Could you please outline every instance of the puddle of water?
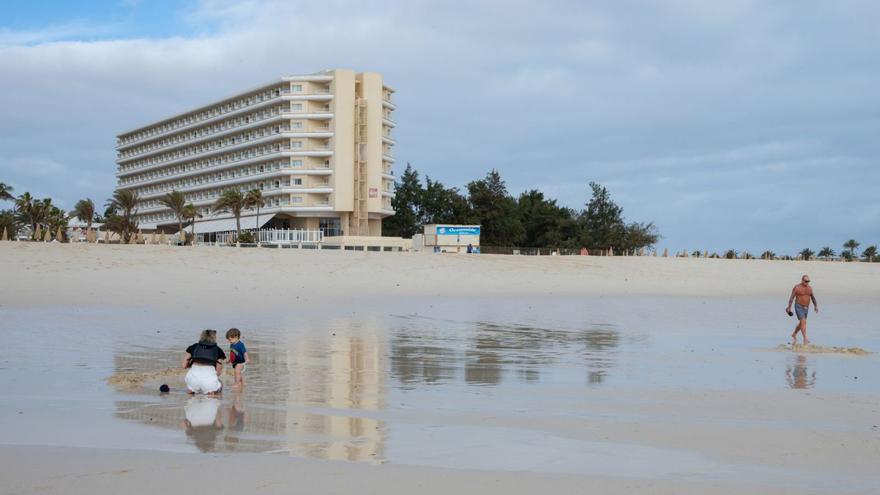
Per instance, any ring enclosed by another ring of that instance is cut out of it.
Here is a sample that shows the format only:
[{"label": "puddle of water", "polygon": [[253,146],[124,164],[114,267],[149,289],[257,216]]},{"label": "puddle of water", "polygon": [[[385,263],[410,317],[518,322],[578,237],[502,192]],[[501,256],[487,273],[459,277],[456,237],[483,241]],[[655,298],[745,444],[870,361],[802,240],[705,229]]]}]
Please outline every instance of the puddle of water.
[{"label": "puddle of water", "polygon": [[[572,405],[588,399],[592,390],[628,390],[636,401],[640,390],[675,389],[767,390],[808,389],[877,394],[878,386],[866,378],[880,371],[877,356],[862,357],[763,352],[786,338],[786,320],[771,334],[760,317],[748,315],[722,329],[701,300],[641,301],[601,298],[592,300],[408,302],[380,309],[358,308],[352,314],[302,312],[292,315],[159,315],[138,310],[4,310],[1,329],[23,343],[21,353],[0,354],[9,393],[0,398],[0,422],[7,425],[4,443],[112,447],[198,452],[265,452],[311,458],[479,469],[506,469],[638,477],[733,478],[747,472],[769,479],[786,477],[768,470],[721,463],[697,452],[559,437],[539,429],[499,427],[492,418],[519,414],[543,419],[572,414]],[[179,366],[183,349],[196,338],[203,325],[223,330],[232,325],[242,328],[252,361],[246,373],[248,387],[239,392],[229,389],[219,398],[190,397],[184,392],[183,373],[155,373]],[[837,328],[866,348],[879,348],[877,334],[863,329],[868,322],[847,320]],[[118,387],[108,385],[107,378],[115,374],[144,374],[144,381]],[[157,394],[161,382],[172,386],[172,394]],[[753,304],[770,311],[775,302],[759,301]]]}]

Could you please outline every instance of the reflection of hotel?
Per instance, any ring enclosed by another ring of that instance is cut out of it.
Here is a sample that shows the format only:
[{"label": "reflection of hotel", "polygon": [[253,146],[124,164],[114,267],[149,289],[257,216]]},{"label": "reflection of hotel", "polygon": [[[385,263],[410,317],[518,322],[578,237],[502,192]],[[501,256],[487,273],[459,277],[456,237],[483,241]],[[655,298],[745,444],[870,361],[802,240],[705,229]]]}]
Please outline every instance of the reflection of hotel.
[{"label": "reflection of hotel", "polygon": [[[338,460],[381,462],[384,456],[384,423],[377,419],[363,417],[363,411],[379,411],[383,409],[386,392],[383,344],[379,337],[380,329],[359,329],[358,336],[342,335],[349,331],[350,320],[331,322],[340,335],[329,336],[324,339],[308,339],[296,344],[288,357],[291,381],[291,389],[287,431],[291,444],[298,445],[305,457]],[[298,413],[296,408],[309,407],[332,408],[325,414]]]},{"label": "reflection of hotel", "polygon": [[196,233],[235,231],[235,221],[229,214],[214,216],[209,209],[224,190],[262,190],[267,206],[260,211],[259,226],[254,211],[244,211],[241,228],[269,227],[324,230],[326,235],[381,235],[381,219],[393,214],[392,136],[393,90],[384,85],[381,74],[338,69],[306,75],[283,77],[276,81],[119,135],[117,139],[118,189],[134,189],[141,199],[137,217],[142,228],[175,231],[178,223],[172,212],[160,204],[159,199],[172,190],[182,191],[205,217],[195,225]]}]

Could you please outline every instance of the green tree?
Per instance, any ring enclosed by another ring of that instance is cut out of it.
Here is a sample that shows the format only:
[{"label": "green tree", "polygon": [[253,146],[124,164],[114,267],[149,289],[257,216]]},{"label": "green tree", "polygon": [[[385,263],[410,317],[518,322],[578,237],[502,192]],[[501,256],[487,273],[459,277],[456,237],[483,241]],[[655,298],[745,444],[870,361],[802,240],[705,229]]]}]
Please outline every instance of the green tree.
[{"label": "green tree", "polygon": [[186,206],[186,199],[184,193],[176,190],[167,193],[159,199],[160,204],[170,209],[171,209],[178,221],[178,228],[177,232],[183,232],[184,214],[184,210]]},{"label": "green tree", "polygon": [[661,237],[658,230],[653,222],[644,223],[632,222],[625,226],[622,248],[630,251],[653,246]]},{"label": "green tree", "polygon": [[394,236],[409,238],[421,230],[420,219],[424,216],[422,202],[425,192],[419,180],[418,174],[408,162],[406,168],[399,181],[395,181],[395,194],[391,201],[395,214],[383,220],[383,235]]},{"label": "green tree", "polygon": [[246,196],[240,190],[227,190],[222,193],[213,206],[213,210],[217,213],[230,213],[235,217],[236,223],[236,241],[241,234],[240,219],[242,211],[248,207],[248,202]]},{"label": "green tree", "polygon": [[848,254],[847,259],[852,260],[856,255],[856,249],[860,246],[859,242],[853,239],[850,239],[843,244],[843,247],[847,250]]},{"label": "green tree", "polygon": [[606,188],[592,181],[589,185],[592,192],[592,196],[581,216],[583,232],[582,237],[582,243],[587,246],[606,249],[617,246],[621,247],[624,241],[626,229],[622,216],[623,209],[612,200]]},{"label": "green tree", "polygon": [[821,248],[818,254],[819,257],[825,259],[826,261],[834,257],[836,253],[835,252],[832,248],[826,246],[826,247]]},{"label": "green tree", "polygon": [[0,237],[5,228],[9,238],[14,240],[18,232],[18,223],[12,210],[0,210]]},{"label": "green tree", "polygon": [[11,194],[14,189],[13,187],[1,182],[0,183],[0,201],[14,201],[15,197]]},{"label": "green tree", "polygon": [[517,215],[517,203],[508,193],[505,183],[498,172],[494,169],[488,173],[484,179],[470,182],[467,186],[468,192],[468,200],[474,220],[481,225],[481,244],[488,246],[519,246],[524,237],[525,231]]},{"label": "green tree", "polygon": [[726,251],[724,255],[724,258],[729,259],[737,259],[738,254],[735,250],[731,249],[727,251]]},{"label": "green tree", "polygon": [[524,231],[522,245],[530,247],[576,247],[578,235],[578,228],[574,212],[567,208],[559,206],[555,200],[546,199],[543,193],[534,189],[522,193],[517,200],[517,212]]},{"label": "green tree", "polygon": [[872,245],[867,247],[863,250],[862,255],[867,262],[873,262],[877,255],[877,245]]},{"label": "green tree", "polygon": [[139,200],[139,195],[133,190],[128,189],[115,191],[112,198],[105,204],[110,214],[105,220],[107,228],[119,235],[122,243],[129,243],[132,235],[138,228],[138,223],[135,217]]},{"label": "green tree", "polygon": [[246,198],[247,203],[249,208],[255,208],[256,212],[256,217],[255,222],[256,229],[259,230],[260,226],[259,218],[260,214],[260,209],[266,206],[266,204],[262,194],[262,190],[258,189],[252,189],[247,193]]},{"label": "green tree", "polygon": [[761,254],[761,259],[767,260],[771,260],[776,258],[776,253],[771,250],[767,250]]},{"label": "green tree", "polygon": [[[47,210],[46,215],[46,227],[59,242],[63,241],[63,238],[66,233],[69,219],[65,211],[53,205],[50,205]],[[57,238],[56,233],[60,230],[62,234],[62,238]]]},{"label": "green tree", "polygon": [[15,200],[15,209],[18,222],[28,226],[33,233],[36,227],[36,222],[34,216],[34,203],[36,200],[31,196],[29,192],[25,192]]},{"label": "green tree", "polygon": [[202,218],[202,216],[199,212],[198,208],[191,203],[190,203],[185,206],[183,213],[184,220],[190,224],[191,228],[191,242],[193,246],[195,242],[195,224],[197,218]]},{"label": "green tree", "polygon": [[71,214],[76,216],[81,221],[86,222],[87,226],[87,229],[91,229],[95,216],[95,204],[89,197],[78,201],[71,212]]},{"label": "green tree", "polygon": [[815,253],[810,249],[809,248],[805,248],[799,252],[799,256],[803,259],[809,261],[813,257]]},{"label": "green tree", "polygon": [[419,226],[430,224],[467,224],[471,222],[470,209],[467,199],[462,195],[457,188],[446,188],[441,182],[432,180],[426,176],[426,185],[422,201],[422,217],[419,222]]}]

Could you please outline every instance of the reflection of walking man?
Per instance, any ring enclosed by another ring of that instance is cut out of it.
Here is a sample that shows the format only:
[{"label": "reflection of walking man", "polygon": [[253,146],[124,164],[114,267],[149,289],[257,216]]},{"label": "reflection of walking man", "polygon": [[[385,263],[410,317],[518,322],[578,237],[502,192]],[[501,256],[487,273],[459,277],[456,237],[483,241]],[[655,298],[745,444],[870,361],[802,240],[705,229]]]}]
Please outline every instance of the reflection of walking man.
[{"label": "reflection of walking man", "polygon": [[807,319],[810,301],[813,303],[816,313],[818,313],[818,305],[811,286],[810,285],[810,277],[806,274],[802,276],[801,283],[795,286],[792,290],[786,311],[791,316],[792,303],[794,300],[795,306],[795,312],[797,316],[798,323],[792,335],[792,346],[796,345],[798,331],[802,334],[804,345],[810,344],[807,335]]}]

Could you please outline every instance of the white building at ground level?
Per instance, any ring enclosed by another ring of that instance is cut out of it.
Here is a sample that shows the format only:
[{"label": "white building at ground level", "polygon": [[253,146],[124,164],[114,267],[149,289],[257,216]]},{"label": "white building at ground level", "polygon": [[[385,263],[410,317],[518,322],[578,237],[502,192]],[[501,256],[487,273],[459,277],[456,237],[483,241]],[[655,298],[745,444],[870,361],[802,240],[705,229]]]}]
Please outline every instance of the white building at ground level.
[{"label": "white building at ground level", "polygon": [[381,236],[381,219],[394,214],[390,203],[394,193],[392,120],[392,89],[384,84],[381,74],[338,69],[306,75],[292,76],[118,135],[117,140],[117,189],[135,189],[140,199],[137,216],[141,229],[176,232],[178,223],[171,210],[161,205],[160,198],[173,190],[182,191],[204,216],[195,225],[196,234],[236,230],[232,214],[215,214],[211,207],[226,189],[261,190],[267,206],[260,209],[258,225],[255,209],[242,213],[241,228],[275,228],[323,230],[325,235]]}]

